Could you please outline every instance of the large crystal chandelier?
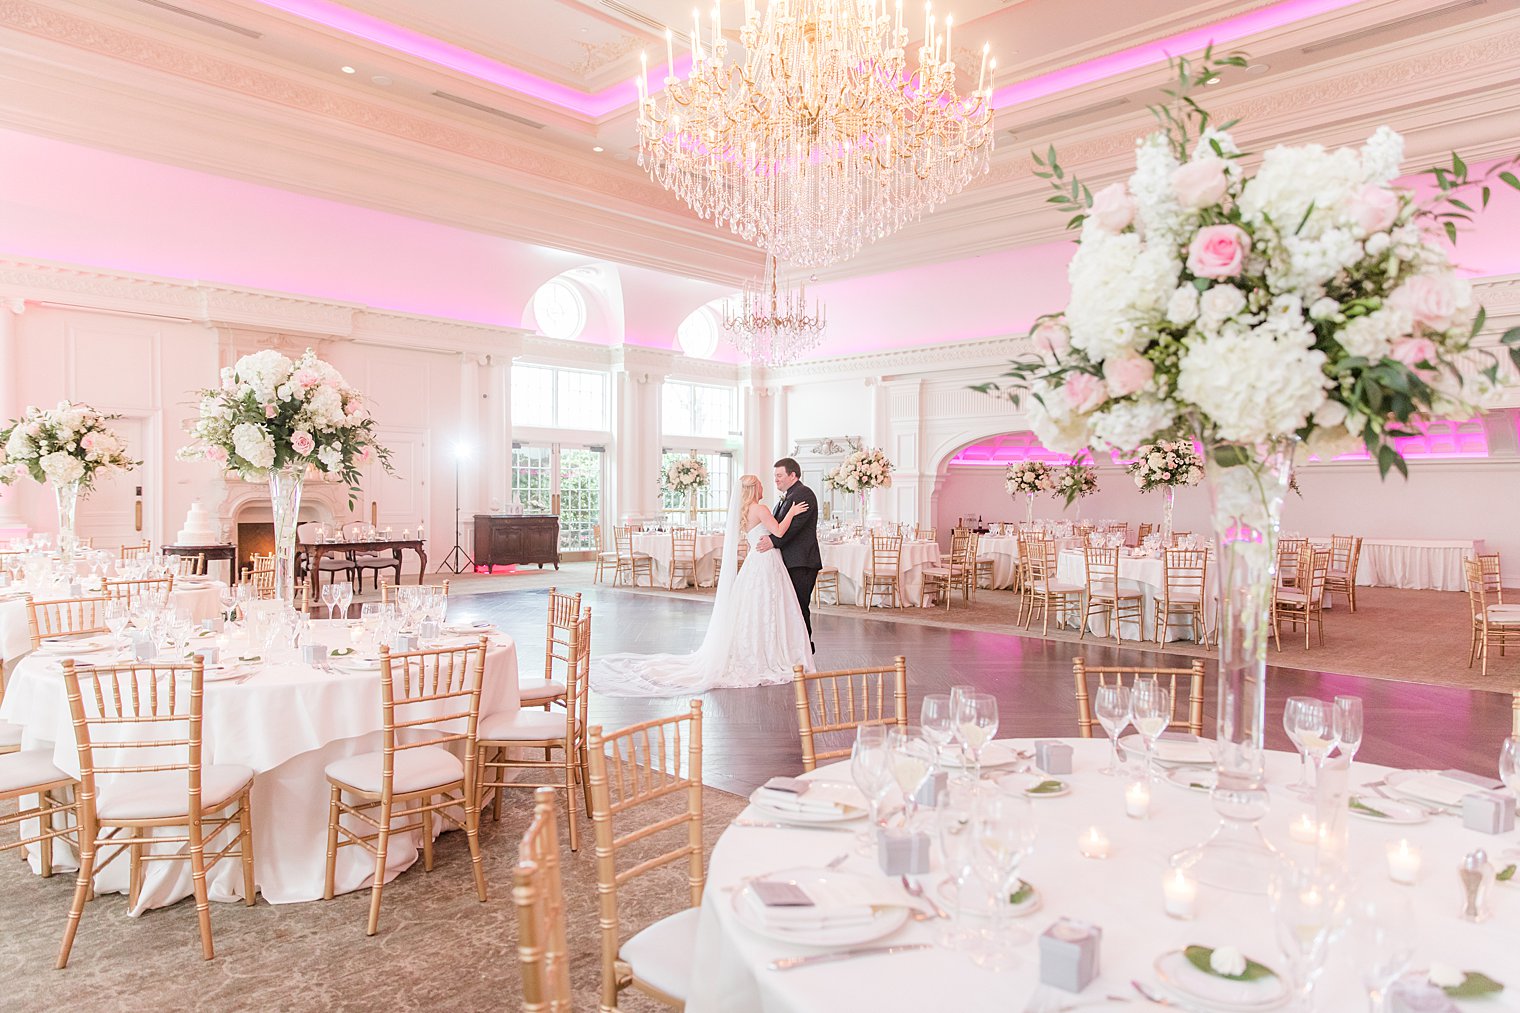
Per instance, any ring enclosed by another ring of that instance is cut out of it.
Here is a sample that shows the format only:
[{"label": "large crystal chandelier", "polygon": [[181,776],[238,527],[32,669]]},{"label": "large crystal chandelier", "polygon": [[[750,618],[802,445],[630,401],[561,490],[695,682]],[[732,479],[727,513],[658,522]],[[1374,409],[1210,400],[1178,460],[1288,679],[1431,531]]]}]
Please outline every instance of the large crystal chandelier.
[{"label": "large crystal chandelier", "polygon": [[[988,168],[994,137],[988,50],[984,45],[977,88],[964,97],[957,93],[951,16],[939,24],[928,7],[915,70],[908,67],[902,0],[889,12],[889,0],[770,0],[763,16],[751,0],[739,34],[744,56],[730,66],[718,8],[713,12],[709,45],[704,46],[700,21],[694,14],[691,69],[683,81],[667,71],[664,91],[651,96],[644,75],[639,77],[640,164],[695,211],[792,264],[823,267],[854,255],[865,242],[886,236],[951,197]],[[667,66],[674,68],[674,37],[667,31]]]},{"label": "large crystal chandelier", "polygon": [[725,301],[723,327],[731,344],[753,362],[763,365],[779,366],[792,362],[819,344],[826,326],[826,315],[821,302],[815,302],[812,315],[808,315],[806,284],[793,286],[782,274],[776,258],[768,257],[764,275],[760,282],[747,282],[738,299]]}]

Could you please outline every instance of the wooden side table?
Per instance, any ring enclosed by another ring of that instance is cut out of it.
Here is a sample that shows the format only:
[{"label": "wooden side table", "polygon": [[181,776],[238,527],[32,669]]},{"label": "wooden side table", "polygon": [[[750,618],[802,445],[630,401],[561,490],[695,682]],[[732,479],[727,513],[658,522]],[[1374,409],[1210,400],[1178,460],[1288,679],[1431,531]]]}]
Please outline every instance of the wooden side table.
[{"label": "wooden side table", "polygon": [[228,565],[227,583],[236,584],[235,564],[235,546],[231,544],[214,544],[212,545],[162,545],[162,552],[167,555],[194,556],[204,556],[204,572],[209,573],[209,565],[215,561],[225,561]]}]

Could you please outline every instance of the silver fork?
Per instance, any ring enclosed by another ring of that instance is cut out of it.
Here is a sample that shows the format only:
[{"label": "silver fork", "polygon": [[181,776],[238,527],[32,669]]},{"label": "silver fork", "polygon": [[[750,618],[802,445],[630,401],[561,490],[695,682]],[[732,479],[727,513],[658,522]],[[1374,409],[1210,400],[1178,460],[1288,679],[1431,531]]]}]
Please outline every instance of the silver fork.
[{"label": "silver fork", "polygon": [[1131,985],[1144,999],[1152,1004],[1169,1007],[1175,1005],[1172,1001],[1159,994],[1137,979],[1132,979]]},{"label": "silver fork", "polygon": [[921,884],[915,883],[904,874],[900,879],[904,890],[912,897],[927,902],[934,912],[934,917],[941,919],[947,919],[948,915],[932,896],[928,895]]}]

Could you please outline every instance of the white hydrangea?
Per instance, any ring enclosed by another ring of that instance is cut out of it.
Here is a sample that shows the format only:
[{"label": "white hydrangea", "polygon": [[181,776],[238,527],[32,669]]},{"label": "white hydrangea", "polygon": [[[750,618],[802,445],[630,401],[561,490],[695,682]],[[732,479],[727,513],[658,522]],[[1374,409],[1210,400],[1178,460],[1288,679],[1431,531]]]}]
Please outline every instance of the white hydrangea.
[{"label": "white hydrangea", "polygon": [[232,433],[234,448],[237,455],[256,468],[267,469],[273,465],[275,458],[275,447],[274,440],[267,431],[251,423],[241,423],[234,428]]},{"label": "white hydrangea", "polygon": [[1117,235],[1094,229],[1084,232],[1084,240],[1070,264],[1068,272],[1072,290],[1089,293],[1087,298],[1072,301],[1065,318],[1073,346],[1096,361],[1140,348],[1144,337],[1135,325],[1147,317],[1160,313],[1177,284],[1181,265],[1167,248],[1142,246],[1139,236],[1132,232]]},{"label": "white hydrangea", "polygon": [[1039,437],[1042,446],[1059,453],[1073,455],[1084,449],[1088,443],[1087,420],[1083,417],[1067,411],[1064,395],[1058,390],[1054,390],[1042,384],[1038,384],[1030,389],[1041,393],[1042,398],[1031,397],[1027,400],[1026,409],[1032,431]]},{"label": "white hydrangea", "polygon": [[1386,126],[1380,126],[1361,149],[1360,157],[1365,181],[1373,183],[1387,183],[1399,177],[1404,155],[1404,139],[1400,134]]},{"label": "white hydrangea", "polygon": [[1365,250],[1348,228],[1331,227],[1314,236],[1291,235],[1284,238],[1277,256],[1273,257],[1268,266],[1267,277],[1274,290],[1299,292],[1322,289],[1323,285],[1362,259]]},{"label": "white hydrangea", "polygon": [[1137,228],[1148,244],[1175,249],[1179,248],[1192,218],[1178,203],[1172,187],[1172,176],[1179,164],[1166,139],[1161,134],[1151,134],[1137,142],[1136,169],[1129,182],[1129,189],[1137,201]]},{"label": "white hydrangea", "polygon": [[1339,220],[1342,208],[1360,189],[1365,180],[1361,157],[1357,151],[1345,147],[1329,153],[1320,144],[1296,147],[1277,146],[1267,152],[1259,169],[1243,189],[1238,205],[1244,219],[1254,227],[1268,229],[1271,222],[1281,234],[1312,240]]},{"label": "white hydrangea", "polygon": [[45,455],[39,459],[39,465],[49,481],[58,484],[70,483],[82,479],[85,471],[83,462],[74,456],[64,451],[56,451]]},{"label": "white hydrangea", "polygon": [[1377,360],[1388,354],[1394,341],[1410,333],[1412,322],[1407,312],[1391,307],[1385,307],[1361,317],[1353,318],[1334,334],[1335,339],[1352,355]]},{"label": "white hydrangea", "polygon": [[1175,407],[1172,402],[1151,397],[1142,397],[1111,402],[1090,420],[1095,444],[1100,448],[1129,452],[1152,439],[1158,434],[1172,427],[1176,419]]},{"label": "white hydrangea", "polygon": [[270,403],[276,400],[277,389],[289,376],[292,364],[288,358],[276,350],[268,349],[242,357],[234,368],[237,379],[248,386],[261,403]]},{"label": "white hydrangea", "polygon": [[1180,365],[1178,396],[1210,416],[1224,440],[1258,443],[1291,435],[1300,429],[1325,400],[1324,354],[1294,341],[1282,341],[1280,329],[1269,324],[1246,331],[1227,333],[1189,345]]}]

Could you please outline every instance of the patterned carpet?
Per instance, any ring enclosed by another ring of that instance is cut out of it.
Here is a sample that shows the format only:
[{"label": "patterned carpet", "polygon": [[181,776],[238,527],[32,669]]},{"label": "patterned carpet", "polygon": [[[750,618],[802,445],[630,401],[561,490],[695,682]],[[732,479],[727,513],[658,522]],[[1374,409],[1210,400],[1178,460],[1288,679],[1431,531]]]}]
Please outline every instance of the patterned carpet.
[{"label": "patterned carpet", "polygon": [[[278,905],[213,904],[211,914],[217,957],[202,961],[193,900],[131,919],[123,895],[100,896],[86,907],[68,969],[53,969],[73,891],[72,874],[36,878],[13,851],[0,856],[0,978],[4,1008],[21,1013],[46,1010],[400,1010],[499,1011],[520,1008],[521,995],[516,952],[516,916],[509,894],[520,834],[531,815],[531,791],[513,791],[500,822],[483,824],[482,846],[490,900],[483,905],[476,899],[465,836],[454,831],[439,838],[432,873],[423,872],[420,861],[385,887],[379,934],[364,936],[369,891],[309,903]],[[576,1008],[596,1009],[600,976],[594,859],[588,838],[579,853],[563,860]],[[650,922],[680,910],[687,895],[683,863],[645,876],[619,891],[623,939]],[[744,806],[744,799],[713,789],[703,790],[707,848]],[[632,994],[620,1007],[628,1012],[665,1008]],[[672,836],[658,835],[646,852],[653,855],[672,845]]]}]

